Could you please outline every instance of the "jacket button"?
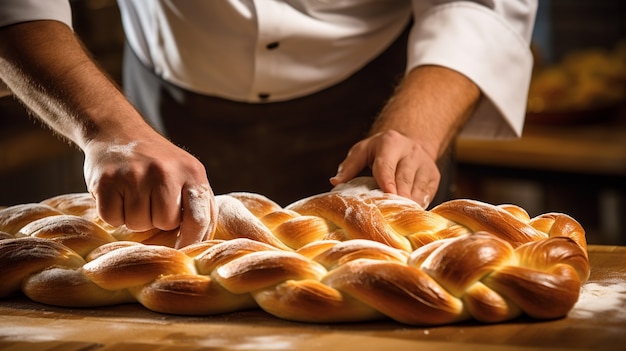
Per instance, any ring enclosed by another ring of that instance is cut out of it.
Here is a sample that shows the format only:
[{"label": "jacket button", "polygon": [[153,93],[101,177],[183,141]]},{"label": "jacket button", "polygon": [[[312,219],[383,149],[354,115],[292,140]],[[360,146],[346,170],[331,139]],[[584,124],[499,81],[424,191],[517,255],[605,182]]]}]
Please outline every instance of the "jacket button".
[{"label": "jacket button", "polygon": [[279,42],[272,42],[266,45],[266,49],[271,50],[278,48],[280,46]]}]

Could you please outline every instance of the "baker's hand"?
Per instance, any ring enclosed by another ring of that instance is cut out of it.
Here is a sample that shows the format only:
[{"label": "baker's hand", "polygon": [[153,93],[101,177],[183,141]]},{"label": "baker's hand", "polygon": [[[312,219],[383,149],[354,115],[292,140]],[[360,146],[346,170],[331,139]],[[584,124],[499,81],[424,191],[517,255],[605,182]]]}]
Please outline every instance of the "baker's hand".
[{"label": "baker's hand", "polygon": [[388,130],[376,134],[355,144],[339,167],[338,172],[330,181],[334,185],[346,182],[358,175],[361,170],[367,166],[371,167],[373,175],[382,191],[396,194],[413,199],[424,208],[428,207],[436,193],[440,180],[440,174],[435,161],[422,147],[417,141],[413,140],[394,130]]},{"label": "baker's hand", "polygon": [[114,226],[126,225],[131,230],[140,231],[156,228],[164,230],[173,230],[180,226],[180,233],[175,247],[183,247],[204,239],[213,230],[217,215],[213,192],[209,184],[204,166],[197,159],[160,136],[129,142],[91,141],[83,150],[85,154],[84,173],[88,190],[95,198],[99,216],[108,223]]}]

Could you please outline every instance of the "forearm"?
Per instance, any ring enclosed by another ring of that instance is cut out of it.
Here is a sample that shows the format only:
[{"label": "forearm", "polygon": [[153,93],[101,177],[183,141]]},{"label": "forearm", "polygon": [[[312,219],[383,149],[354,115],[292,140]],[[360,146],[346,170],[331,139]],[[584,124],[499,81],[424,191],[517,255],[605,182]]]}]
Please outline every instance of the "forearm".
[{"label": "forearm", "polygon": [[371,134],[375,134],[387,130],[394,130],[418,142],[434,160],[438,159],[446,150],[472,112],[480,97],[480,91],[474,83],[458,72],[439,66],[419,66],[408,73],[372,127]]},{"label": "forearm", "polygon": [[118,136],[124,136],[126,131],[136,131],[138,127],[145,129],[146,126],[141,117],[127,101],[119,90],[96,65],[87,54],[71,29],[62,23],[54,21],[33,21],[0,28],[0,76],[16,96],[36,115],[43,120],[55,130],[75,143],[83,149],[89,141],[97,137],[113,138],[113,132]]}]

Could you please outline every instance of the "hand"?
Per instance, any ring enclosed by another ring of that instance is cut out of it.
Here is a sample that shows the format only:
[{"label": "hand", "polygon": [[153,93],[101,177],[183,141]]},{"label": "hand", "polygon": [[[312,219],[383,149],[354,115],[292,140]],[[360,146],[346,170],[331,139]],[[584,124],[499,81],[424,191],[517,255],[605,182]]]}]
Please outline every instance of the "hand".
[{"label": "hand", "polygon": [[414,200],[424,208],[427,208],[435,195],[440,182],[440,174],[435,161],[422,147],[417,141],[413,140],[394,130],[388,130],[376,134],[359,142],[352,147],[345,160],[340,164],[337,175],[331,178],[331,183],[335,185],[346,182],[355,177],[365,166],[370,166],[374,177],[381,189],[386,192],[400,195]]},{"label": "hand", "polygon": [[176,248],[183,247],[206,238],[213,230],[216,221],[217,213],[213,193],[208,181],[204,167],[197,159],[160,136],[152,137],[129,142],[92,141],[84,148],[85,156],[84,171],[87,187],[96,200],[98,212],[102,219],[113,226],[126,225],[129,229],[139,231],[155,228],[170,230],[180,227],[180,234],[176,244]]},{"label": "hand", "polygon": [[412,69],[404,78],[377,118],[371,130],[372,136],[355,144],[339,167],[338,174],[330,180],[333,185],[345,182],[353,178],[366,166],[370,166],[376,181],[383,191],[411,198],[426,209],[434,197],[439,186],[441,176],[435,161],[444,154],[477,104],[481,96],[481,91],[469,78],[451,69],[434,65],[422,65]]},{"label": "hand", "polygon": [[181,247],[202,239],[215,228],[216,211],[213,196],[203,165],[196,159],[171,143],[148,126],[142,117],[117,87],[92,59],[69,26],[58,20],[25,21],[0,28],[0,78],[34,113],[59,134],[76,144],[85,154],[84,174],[88,189],[95,198],[99,214],[103,220],[114,226],[125,224],[132,230],[146,230],[154,227],[165,230],[180,228],[177,246]]}]

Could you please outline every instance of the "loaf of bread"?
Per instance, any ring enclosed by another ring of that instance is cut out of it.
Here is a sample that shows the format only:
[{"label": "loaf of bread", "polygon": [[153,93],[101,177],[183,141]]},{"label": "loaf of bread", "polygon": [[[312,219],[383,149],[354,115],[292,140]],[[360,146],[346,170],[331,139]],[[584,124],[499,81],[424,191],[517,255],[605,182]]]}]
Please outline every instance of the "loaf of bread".
[{"label": "loaf of bread", "polygon": [[551,319],[565,316],[578,300],[581,287],[590,274],[584,230],[576,220],[563,213],[548,213],[531,218],[525,210],[515,205],[494,205],[467,199],[452,200],[427,211],[412,201],[366,186],[359,179],[331,191],[303,199],[283,208],[264,196],[252,193],[233,193],[216,196],[219,212],[217,224],[209,239],[178,250],[173,248],[178,232],[154,230],[133,232],[124,227],[111,227],[97,217],[94,201],[89,194],[65,194],[37,203],[10,206],[0,210],[0,299],[23,293],[35,302],[68,307],[92,307],[137,302],[154,312],[186,315],[207,315],[259,308],[277,317],[295,321],[322,323],[367,321],[386,318],[410,325],[443,325],[472,319],[486,323],[500,323],[523,315],[538,319]]}]

